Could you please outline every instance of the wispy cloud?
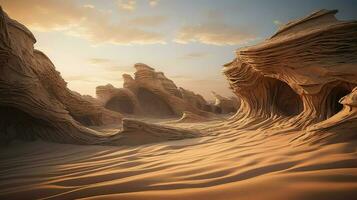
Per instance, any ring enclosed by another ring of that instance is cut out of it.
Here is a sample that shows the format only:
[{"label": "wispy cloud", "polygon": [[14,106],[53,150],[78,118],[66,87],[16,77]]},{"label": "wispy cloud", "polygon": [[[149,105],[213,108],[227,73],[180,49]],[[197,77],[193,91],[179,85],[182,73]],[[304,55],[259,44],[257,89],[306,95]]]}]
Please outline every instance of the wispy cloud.
[{"label": "wispy cloud", "polygon": [[[96,44],[101,43],[109,43],[122,45],[139,44],[152,44],[165,43],[165,38],[163,34],[156,32],[146,30],[140,27],[140,23],[136,24],[127,22],[113,23],[110,19],[110,12],[104,12],[89,4],[81,5],[74,1],[70,0],[63,0],[59,1],[55,0],[18,0],[14,1],[0,0],[0,3],[5,10],[10,16],[24,24],[32,30],[43,31],[47,31],[60,30],[72,35],[86,39]],[[153,20],[148,18],[147,23]],[[144,25],[144,19],[141,19]]]},{"label": "wispy cloud", "polygon": [[85,8],[93,8],[91,9],[95,8],[95,6],[91,4],[86,4],[82,6]]},{"label": "wispy cloud", "polygon": [[118,4],[119,9],[128,11],[132,11],[136,9],[136,1],[134,0],[118,0],[117,4]]},{"label": "wispy cloud", "polygon": [[169,18],[165,16],[161,16],[159,15],[157,16],[144,16],[138,17],[128,20],[128,23],[131,24],[141,26],[149,26],[147,27],[158,26],[164,24],[168,19]]},{"label": "wispy cloud", "polygon": [[157,5],[158,5],[159,0],[149,0],[149,5],[153,7]]},{"label": "wispy cloud", "polygon": [[[106,58],[89,58],[88,61],[90,64],[96,66],[96,67],[101,68],[101,70],[108,72],[113,72],[115,73],[120,72],[129,73],[134,72],[134,67],[130,66],[121,65],[119,61],[114,60]],[[115,75],[118,76],[118,74]]]},{"label": "wispy cloud", "polygon": [[245,44],[254,40],[258,39],[256,35],[248,28],[226,23],[225,20],[224,14],[218,10],[212,9],[207,11],[202,14],[206,20],[200,23],[196,24],[187,24],[181,27],[178,31],[174,40],[175,42],[185,44],[192,42],[195,42],[212,45],[238,45]]},{"label": "wispy cloud", "polygon": [[281,25],[282,23],[282,22],[278,20],[274,20],[273,23],[276,25]]},{"label": "wispy cloud", "polygon": [[196,59],[205,57],[209,55],[208,53],[204,52],[190,52],[192,53],[188,53],[183,55],[178,58],[182,59]]},{"label": "wispy cloud", "polygon": [[[139,2],[137,0],[117,0],[117,4],[119,9],[121,10],[128,11],[135,11],[137,9],[138,3]],[[160,0],[148,0],[149,5],[152,7],[154,7],[158,5],[159,1]],[[140,2],[142,2],[143,1],[139,1]]]},{"label": "wispy cloud", "polygon": [[110,59],[102,58],[90,58],[89,61],[91,64],[96,64],[94,65],[101,64],[106,64],[114,62]]},{"label": "wispy cloud", "polygon": [[198,25],[188,25],[183,27],[179,30],[177,35],[174,41],[178,43],[182,43],[185,44],[191,42],[198,42],[206,44],[217,45],[234,45],[245,44],[258,38],[255,35],[241,28],[240,28],[220,22],[208,22]]},{"label": "wispy cloud", "polygon": [[68,75],[70,76],[66,76],[64,77],[66,81],[78,81],[90,83],[95,83],[99,81],[95,78],[97,77],[92,76],[82,75]]}]

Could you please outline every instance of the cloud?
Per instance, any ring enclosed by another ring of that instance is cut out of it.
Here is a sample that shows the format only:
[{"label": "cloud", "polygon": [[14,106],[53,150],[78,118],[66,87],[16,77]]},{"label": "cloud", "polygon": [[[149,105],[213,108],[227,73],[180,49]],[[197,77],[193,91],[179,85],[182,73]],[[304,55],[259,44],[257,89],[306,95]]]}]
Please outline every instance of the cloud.
[{"label": "cloud", "polygon": [[132,11],[136,9],[136,1],[134,0],[118,0],[117,4],[118,4],[119,9],[128,11]]},{"label": "cloud", "polygon": [[282,23],[282,22],[278,20],[274,20],[273,23],[276,25],[281,25]]},{"label": "cloud", "polygon": [[165,16],[143,16],[141,17],[137,17],[129,20],[128,23],[135,25],[142,26],[157,26],[161,25],[165,22],[166,22],[168,18]]},{"label": "cloud", "polygon": [[[117,4],[119,9],[121,10],[128,11],[133,11],[137,9],[137,0],[117,0]],[[159,0],[148,0],[149,5],[152,7],[154,7],[158,5]]]},{"label": "cloud", "polygon": [[106,64],[114,62],[110,59],[102,58],[90,58],[89,61],[90,63],[95,65],[100,64]]},{"label": "cloud", "polygon": [[92,77],[85,75],[69,75],[71,76],[66,76],[64,77],[66,81],[75,81],[90,82],[97,82],[94,77]]},{"label": "cloud", "polygon": [[86,4],[82,6],[85,8],[93,8],[91,9],[95,8],[95,6],[91,4]]},{"label": "cloud", "polygon": [[123,72],[127,73],[134,72],[134,67],[130,66],[125,66],[121,65],[118,61],[110,59],[104,58],[90,58],[88,60],[91,65],[94,65],[101,68],[103,70],[109,72]]},{"label": "cloud", "polygon": [[202,52],[191,52],[193,53],[188,53],[178,58],[183,59],[195,59],[204,57],[208,56],[208,53]]},{"label": "cloud", "polygon": [[152,7],[156,6],[158,4],[159,0],[149,0],[149,5]]},{"label": "cloud", "polygon": [[203,24],[197,25],[188,25],[183,27],[179,30],[177,35],[174,41],[178,43],[182,43],[185,44],[191,42],[198,42],[206,44],[217,45],[236,45],[245,44],[251,41],[258,39],[256,36],[248,32],[244,29],[225,24],[225,23],[214,21],[216,22],[208,22]]},{"label": "cloud", "polygon": [[110,21],[111,13],[98,10],[88,4],[82,5],[77,4],[76,1],[68,0],[63,0],[59,1],[55,0],[15,0],[17,1],[0,0],[0,4],[11,17],[28,26],[31,30],[44,31],[63,31],[68,34],[86,39],[96,44],[101,43],[109,43],[122,45],[141,44],[152,44],[165,43],[165,37],[160,33],[148,31],[135,24],[124,21],[113,23]]}]

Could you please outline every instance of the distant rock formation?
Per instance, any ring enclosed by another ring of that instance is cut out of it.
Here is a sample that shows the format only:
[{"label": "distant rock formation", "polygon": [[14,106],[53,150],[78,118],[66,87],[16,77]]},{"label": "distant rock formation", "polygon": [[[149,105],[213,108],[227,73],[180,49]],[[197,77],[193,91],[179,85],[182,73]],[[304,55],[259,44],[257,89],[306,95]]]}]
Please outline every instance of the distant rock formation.
[{"label": "distant rock formation", "polygon": [[203,122],[211,120],[213,120],[208,117],[204,117],[190,112],[184,112],[181,118],[173,122],[184,123],[192,123]]},{"label": "distant rock formation", "polygon": [[213,108],[213,112],[219,114],[223,114],[232,113],[236,112],[239,107],[240,103],[239,105],[238,99],[233,97],[229,99],[229,98],[224,97],[214,92],[212,92],[212,93],[215,98],[215,102]]},{"label": "distant rock formation", "polygon": [[124,114],[138,114],[142,113],[142,111],[138,100],[136,96],[130,89],[124,88],[116,88],[110,84],[103,86],[99,86],[96,88],[96,92],[98,100],[103,104],[105,108]]},{"label": "distant rock formation", "polygon": [[[224,66],[224,72],[228,78],[230,84],[236,94],[241,100],[241,106],[233,120],[238,128],[260,129],[265,128],[275,129],[279,131],[294,130],[311,130],[313,135],[329,130],[338,130],[335,135],[330,137],[346,137],[345,132],[356,131],[356,107],[355,88],[357,84],[357,21],[339,21],[333,16],[338,12],[334,10],[321,10],[302,19],[291,22],[284,26],[269,39],[257,45],[238,50],[236,59]],[[357,138],[357,133],[350,133],[349,136]],[[328,141],[327,137],[323,139],[318,139]]]},{"label": "distant rock formation", "polygon": [[138,115],[142,114],[147,116],[163,118],[181,116],[186,111],[203,116],[210,116],[209,109],[210,106],[202,96],[193,92],[176,86],[174,82],[166,77],[163,72],[156,72],[155,69],[145,64],[138,63],[134,66],[136,70],[134,78],[127,74],[123,74],[123,88],[116,88],[111,85],[99,86],[96,89],[97,98],[106,108],[125,114],[133,114]]}]

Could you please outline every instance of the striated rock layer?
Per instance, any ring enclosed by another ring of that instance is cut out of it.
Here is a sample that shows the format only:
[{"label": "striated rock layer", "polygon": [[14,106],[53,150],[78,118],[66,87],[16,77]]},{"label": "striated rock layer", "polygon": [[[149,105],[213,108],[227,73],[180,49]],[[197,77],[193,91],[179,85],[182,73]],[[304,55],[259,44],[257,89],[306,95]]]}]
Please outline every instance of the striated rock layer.
[{"label": "striated rock layer", "polygon": [[163,72],[156,72],[155,69],[145,64],[138,63],[134,66],[136,70],[134,77],[127,74],[123,74],[124,88],[115,88],[111,85],[99,86],[96,89],[97,98],[106,108],[125,114],[144,115],[146,116],[163,118],[181,116],[186,111],[206,117],[212,115],[207,111],[211,111],[211,107],[202,96],[193,92],[176,86],[174,82],[166,77]]},{"label": "striated rock layer", "polygon": [[[88,126],[96,126],[121,123],[121,114],[104,108],[99,101],[88,96],[83,96],[68,89],[67,84],[56,70],[53,64],[45,54],[33,48],[33,46],[36,41],[31,32],[25,27],[16,21],[11,19],[0,9],[0,16],[0,123],[0,139],[1,143],[7,143],[15,139],[33,140],[39,138],[49,141],[65,143],[88,144],[123,144],[126,133],[134,132],[132,127],[136,127],[140,130],[144,123],[136,121],[124,121],[123,126],[124,131],[114,135],[101,132],[88,128]],[[130,99],[129,103],[135,102],[130,106],[126,106],[124,111],[131,112],[140,112],[140,108],[134,98],[130,89],[119,89],[114,91],[116,95],[120,95]],[[181,137],[170,135],[180,131],[173,128],[169,129],[163,127],[161,136],[164,138],[179,138],[192,137],[192,134],[185,134],[187,131],[181,131]],[[155,125],[145,125],[145,130],[148,134],[152,130],[158,130]],[[106,107],[111,108],[116,103],[109,103]],[[124,109],[115,107],[113,109]],[[109,85],[105,88],[113,87]],[[104,94],[102,98],[106,98]]]},{"label": "striated rock layer", "polygon": [[348,137],[357,138],[356,134],[351,132],[356,131],[356,102],[354,89],[357,85],[357,21],[339,21],[334,16],[337,11],[321,10],[299,20],[291,22],[281,27],[279,31],[269,39],[257,45],[238,50],[236,59],[224,66],[224,71],[234,92],[240,97],[242,106],[232,121],[238,128],[263,128],[276,129],[280,131],[305,129],[311,131],[308,138],[326,131],[338,130],[336,134],[344,134],[345,130],[350,133]]},{"label": "striated rock layer", "polygon": [[0,132],[1,141],[5,143],[15,138],[28,139],[33,139],[37,137],[59,142],[74,141],[77,143],[89,143],[101,141],[101,136],[96,132],[83,126],[110,124],[108,123],[118,123],[121,118],[120,114],[105,109],[87,100],[77,93],[71,91],[67,88],[67,84],[56,70],[54,66],[47,56],[40,51],[34,49],[33,45],[36,41],[31,32],[25,27],[16,21],[11,19],[0,9],[0,101],[0,113],[1,117],[0,126]]},{"label": "striated rock layer", "polygon": [[[164,105],[171,114],[177,114],[184,110],[191,110],[202,114],[204,112],[184,103],[181,98],[174,96],[181,94],[173,82],[166,78],[163,73],[155,72],[148,67],[140,65],[135,66],[138,68],[135,81],[130,77],[124,75],[125,81],[125,88],[117,89],[110,85],[96,88],[99,100],[67,89],[67,84],[56,70],[54,65],[46,55],[33,47],[36,40],[32,33],[23,25],[8,17],[0,7],[0,133],[0,142],[6,144],[15,139],[34,140],[38,138],[48,141],[64,143],[122,145],[138,144],[196,137],[200,134],[196,129],[192,131],[149,124],[134,120],[122,120],[121,113],[129,114],[155,111],[156,107],[143,107],[140,101],[153,103],[158,106]],[[101,128],[92,129],[99,126],[111,126],[116,127],[115,131],[97,131]],[[139,140],[135,138],[138,132],[149,140]],[[167,98],[158,99],[160,95]],[[162,101],[161,105],[156,103]],[[136,97],[143,96],[143,98]]]}]

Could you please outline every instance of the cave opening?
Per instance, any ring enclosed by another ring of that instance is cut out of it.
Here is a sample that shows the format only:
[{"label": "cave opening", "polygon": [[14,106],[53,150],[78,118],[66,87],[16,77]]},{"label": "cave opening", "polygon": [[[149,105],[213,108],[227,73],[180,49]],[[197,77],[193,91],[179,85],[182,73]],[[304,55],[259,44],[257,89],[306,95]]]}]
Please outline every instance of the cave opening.
[{"label": "cave opening", "polygon": [[274,92],[270,93],[274,95],[273,98],[273,103],[278,112],[286,116],[294,116],[300,114],[303,110],[303,102],[300,96],[286,83],[277,79],[271,78],[273,82],[273,88]]},{"label": "cave opening", "polygon": [[1,143],[7,143],[14,139],[29,140],[35,140],[36,136],[36,132],[41,129],[48,126],[46,122],[40,119],[36,118],[21,110],[20,109],[8,106],[0,106],[0,133]]},{"label": "cave opening", "polygon": [[139,88],[137,92],[137,96],[140,104],[145,114],[155,117],[170,117],[175,116],[175,114],[173,110],[169,104],[165,101],[158,95],[144,88]]},{"label": "cave opening", "polygon": [[107,108],[107,109],[121,113],[128,114],[133,114],[134,112],[134,105],[132,101],[129,97],[125,96],[115,96],[112,98],[106,103],[105,108]]},{"label": "cave opening", "polygon": [[327,100],[327,104],[328,116],[326,117],[331,117],[331,116],[336,114],[343,109],[343,105],[339,103],[339,100],[351,92],[351,89],[346,85],[341,84],[332,88],[327,97],[326,102]]}]

